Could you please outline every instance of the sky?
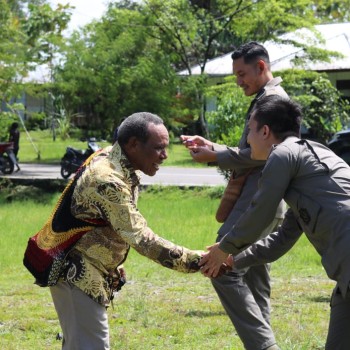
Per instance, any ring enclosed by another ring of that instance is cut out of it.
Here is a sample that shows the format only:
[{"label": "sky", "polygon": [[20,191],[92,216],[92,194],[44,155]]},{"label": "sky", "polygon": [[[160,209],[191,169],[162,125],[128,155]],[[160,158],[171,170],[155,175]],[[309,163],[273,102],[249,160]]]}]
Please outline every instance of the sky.
[{"label": "sky", "polygon": [[72,10],[71,20],[68,27],[68,31],[70,32],[73,30],[77,29],[82,26],[96,18],[100,18],[103,14],[107,8],[106,4],[108,3],[108,0],[49,0],[48,2],[55,8],[60,3],[64,5],[68,3],[76,8]]},{"label": "sky", "polygon": [[[68,3],[76,8],[72,10],[71,22],[68,25],[68,29],[66,34],[68,34],[74,30],[79,28],[86,24],[94,19],[101,18],[107,8],[106,4],[110,1],[107,0],[47,0],[52,6],[54,10],[60,2],[63,6]],[[40,82],[48,82],[49,80],[50,73],[46,65],[42,65],[37,67],[35,71],[31,72],[25,81],[30,81],[34,80]]]}]

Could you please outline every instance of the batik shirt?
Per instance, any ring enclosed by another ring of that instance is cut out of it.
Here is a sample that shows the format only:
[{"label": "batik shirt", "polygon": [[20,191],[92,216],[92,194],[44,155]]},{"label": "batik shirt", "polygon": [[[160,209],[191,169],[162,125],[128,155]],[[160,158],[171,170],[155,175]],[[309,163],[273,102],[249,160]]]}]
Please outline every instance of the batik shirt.
[{"label": "batik shirt", "polygon": [[73,215],[80,219],[101,220],[106,222],[106,226],[97,227],[86,233],[78,242],[68,256],[63,275],[64,279],[77,287],[98,303],[108,306],[113,292],[109,278],[124,261],[131,246],[141,254],[168,268],[183,272],[194,272],[198,270],[199,253],[174,244],[156,235],[147,225],[146,221],[137,208],[138,187],[140,176],[139,172],[134,170],[118,144],[108,147],[94,157],[78,181],[73,194],[71,209]]}]

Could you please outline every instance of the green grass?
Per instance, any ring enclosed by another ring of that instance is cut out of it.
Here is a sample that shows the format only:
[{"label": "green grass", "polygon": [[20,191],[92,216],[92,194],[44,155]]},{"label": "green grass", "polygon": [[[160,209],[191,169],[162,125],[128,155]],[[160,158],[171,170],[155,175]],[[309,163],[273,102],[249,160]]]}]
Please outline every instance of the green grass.
[{"label": "green grass", "polygon": [[[117,296],[112,307],[108,309],[112,350],[149,350],[158,349],[195,350],[203,348],[239,350],[243,348],[209,281],[199,274],[186,275],[162,267],[132,251],[125,264],[128,282]],[[14,200],[7,204],[0,193],[0,224],[2,241],[0,247],[0,348],[8,350],[60,349],[60,342],[54,339],[60,329],[48,289],[33,285],[33,279],[22,265],[22,258],[28,237],[32,235],[43,225],[51,211],[58,195],[44,195],[39,203],[33,200]],[[272,325],[282,350],[300,350],[323,349],[327,330],[329,311],[329,297],[334,283],[328,280],[320,264],[320,259],[304,237],[297,244],[293,250],[272,265]],[[152,187],[140,194],[139,209],[147,219],[149,226],[157,233],[177,243],[196,249],[201,249],[214,242],[219,225],[213,220],[218,201],[215,189],[197,190]]]},{"label": "green grass", "polygon": [[[39,162],[44,163],[59,163],[65,152],[67,146],[71,146],[78,149],[85,150],[88,143],[73,139],[61,140],[58,136],[54,142],[50,130],[44,130],[42,131],[31,131],[30,134],[32,141],[32,143],[24,132],[21,133],[19,156],[19,161],[23,163],[35,163]],[[169,156],[164,165],[168,166],[199,167],[206,166],[199,163],[195,163],[190,156],[188,150],[181,144],[176,143],[169,146],[168,152]],[[110,143],[98,141],[98,144],[102,147],[110,146]],[[37,149],[40,153],[40,159],[38,158]]]}]

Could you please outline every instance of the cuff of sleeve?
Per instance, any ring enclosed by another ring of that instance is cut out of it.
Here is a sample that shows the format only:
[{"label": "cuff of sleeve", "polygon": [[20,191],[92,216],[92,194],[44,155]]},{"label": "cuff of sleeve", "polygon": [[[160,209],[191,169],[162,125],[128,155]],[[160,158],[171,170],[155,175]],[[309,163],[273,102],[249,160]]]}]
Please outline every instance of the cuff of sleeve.
[{"label": "cuff of sleeve", "polygon": [[216,144],[218,143],[213,143],[212,145],[212,149],[217,152],[223,151],[227,150],[227,146],[226,145]]},{"label": "cuff of sleeve", "polygon": [[239,255],[234,256],[234,267],[238,269],[243,269],[251,266],[254,265],[254,262],[250,255],[247,254],[246,251],[244,251],[238,254]]},{"label": "cuff of sleeve", "polygon": [[219,150],[221,151],[216,151],[217,163],[220,168],[225,169],[230,169],[230,164],[232,164],[232,160],[231,160],[229,152],[226,150]]},{"label": "cuff of sleeve", "polygon": [[239,254],[240,252],[232,243],[228,242],[224,239],[222,239],[219,245],[219,248],[226,253],[230,254],[235,255]]}]

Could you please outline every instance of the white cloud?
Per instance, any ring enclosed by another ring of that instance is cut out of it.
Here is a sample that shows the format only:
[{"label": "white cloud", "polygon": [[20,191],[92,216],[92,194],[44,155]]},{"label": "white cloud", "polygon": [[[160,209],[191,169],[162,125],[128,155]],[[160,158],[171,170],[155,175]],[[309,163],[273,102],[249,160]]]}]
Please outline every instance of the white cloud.
[{"label": "white cloud", "polygon": [[106,10],[108,1],[104,0],[49,0],[49,2],[54,8],[60,3],[64,5],[68,3],[75,7],[72,11],[71,21],[70,21],[68,29],[69,32],[83,26],[94,19],[101,18]]}]

